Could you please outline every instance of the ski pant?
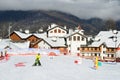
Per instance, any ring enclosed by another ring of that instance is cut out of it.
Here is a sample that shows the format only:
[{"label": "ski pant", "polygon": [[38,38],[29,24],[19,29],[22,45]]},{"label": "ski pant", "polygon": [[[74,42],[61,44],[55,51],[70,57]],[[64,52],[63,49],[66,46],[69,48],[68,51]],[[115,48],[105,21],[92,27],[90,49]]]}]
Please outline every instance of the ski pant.
[{"label": "ski pant", "polygon": [[41,66],[41,64],[40,60],[35,60],[35,64],[34,62],[33,66],[37,66],[37,65]]}]

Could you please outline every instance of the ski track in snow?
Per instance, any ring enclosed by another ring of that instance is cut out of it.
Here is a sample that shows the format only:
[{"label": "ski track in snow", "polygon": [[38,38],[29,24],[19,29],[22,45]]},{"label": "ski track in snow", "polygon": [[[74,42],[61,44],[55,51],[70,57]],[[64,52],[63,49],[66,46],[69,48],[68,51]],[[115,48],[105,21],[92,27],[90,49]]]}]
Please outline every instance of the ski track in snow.
[{"label": "ski track in snow", "polygon": [[[0,80],[119,80],[120,73],[120,63],[115,64],[113,63],[102,63],[102,66],[99,67],[98,70],[93,69],[93,64],[92,60],[84,59],[82,59],[82,64],[76,64],[73,62],[79,58],[75,56],[57,56],[52,59],[51,59],[47,56],[45,56],[45,55],[41,57],[41,62],[42,66],[32,66],[34,62],[35,58],[36,57],[31,55],[29,56],[11,56],[10,59],[11,60],[0,62],[0,74],[1,78]],[[14,65],[18,63],[21,63],[25,65],[25,66],[16,67],[16,66]]]}]

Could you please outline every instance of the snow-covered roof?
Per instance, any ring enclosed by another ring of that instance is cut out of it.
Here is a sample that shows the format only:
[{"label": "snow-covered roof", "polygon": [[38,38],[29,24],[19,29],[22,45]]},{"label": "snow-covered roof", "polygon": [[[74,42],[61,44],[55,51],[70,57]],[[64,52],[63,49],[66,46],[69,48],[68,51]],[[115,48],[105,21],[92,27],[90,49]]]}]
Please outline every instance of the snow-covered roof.
[{"label": "snow-covered roof", "polygon": [[58,27],[66,31],[69,31],[67,29],[59,25],[54,25],[50,27],[47,31],[49,31],[57,27]]},{"label": "snow-covered roof", "polygon": [[20,32],[21,31],[13,31],[23,39],[28,37],[32,35],[33,34],[29,34],[28,32],[28,34]]},{"label": "snow-covered roof", "polygon": [[43,38],[47,37],[47,34],[45,33],[41,33],[39,34],[37,33],[32,34],[39,38]]},{"label": "snow-covered roof", "polygon": [[4,39],[0,41],[0,46],[1,44],[0,49],[3,49],[8,46],[13,49],[25,48],[29,48],[29,46],[30,42],[28,41],[20,43],[16,42],[18,43],[14,43],[9,40],[11,39]]},{"label": "snow-covered roof", "polygon": [[77,30],[75,30],[75,31],[64,36],[66,37],[66,38],[71,36],[75,34],[78,34],[84,37],[86,37],[81,31]]},{"label": "snow-covered roof", "polygon": [[[100,31],[99,33],[95,38],[95,40],[98,40],[96,41],[94,41],[90,46],[98,47],[102,44],[104,43],[107,47],[118,47],[120,43],[120,32],[119,30],[117,35],[113,34],[113,32],[111,31]],[[117,36],[117,40],[116,43],[113,41],[114,40],[109,37],[113,37],[111,36]]]},{"label": "snow-covered roof", "polygon": [[64,38],[43,38],[50,46],[55,47],[66,47]]},{"label": "snow-covered roof", "polygon": [[44,41],[46,41],[50,46],[55,47],[66,47],[64,38],[48,38],[46,33],[37,34],[39,33],[28,34],[22,33],[18,31],[13,31],[17,34],[22,38],[26,38],[32,35],[35,35],[36,37],[44,39]]}]

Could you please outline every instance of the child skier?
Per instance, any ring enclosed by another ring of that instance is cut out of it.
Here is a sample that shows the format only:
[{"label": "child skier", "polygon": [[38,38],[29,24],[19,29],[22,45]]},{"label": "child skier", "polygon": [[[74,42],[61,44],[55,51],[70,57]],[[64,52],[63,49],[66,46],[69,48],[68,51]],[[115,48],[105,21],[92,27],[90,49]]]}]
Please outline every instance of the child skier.
[{"label": "child skier", "polygon": [[40,60],[41,56],[39,52],[36,56],[35,63],[34,62],[33,66],[38,66],[36,65],[41,66],[41,64]]},{"label": "child skier", "polygon": [[98,57],[95,57],[94,60],[94,67],[97,71],[98,67]]}]

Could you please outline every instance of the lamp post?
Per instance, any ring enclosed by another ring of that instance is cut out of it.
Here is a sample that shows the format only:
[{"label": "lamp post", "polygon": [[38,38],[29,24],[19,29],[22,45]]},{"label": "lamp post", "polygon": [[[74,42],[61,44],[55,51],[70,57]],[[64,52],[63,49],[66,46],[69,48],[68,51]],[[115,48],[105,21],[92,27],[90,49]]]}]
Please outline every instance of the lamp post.
[{"label": "lamp post", "polygon": [[[12,26],[9,25],[8,32],[9,36],[8,34],[9,38],[10,39],[10,31],[12,27]],[[10,41],[9,42],[9,48],[10,46]]]},{"label": "lamp post", "polygon": [[117,37],[118,31],[117,30],[113,30],[113,35],[114,33],[113,40],[115,43],[115,61],[116,63],[116,58],[117,58],[116,54],[117,50]]}]

